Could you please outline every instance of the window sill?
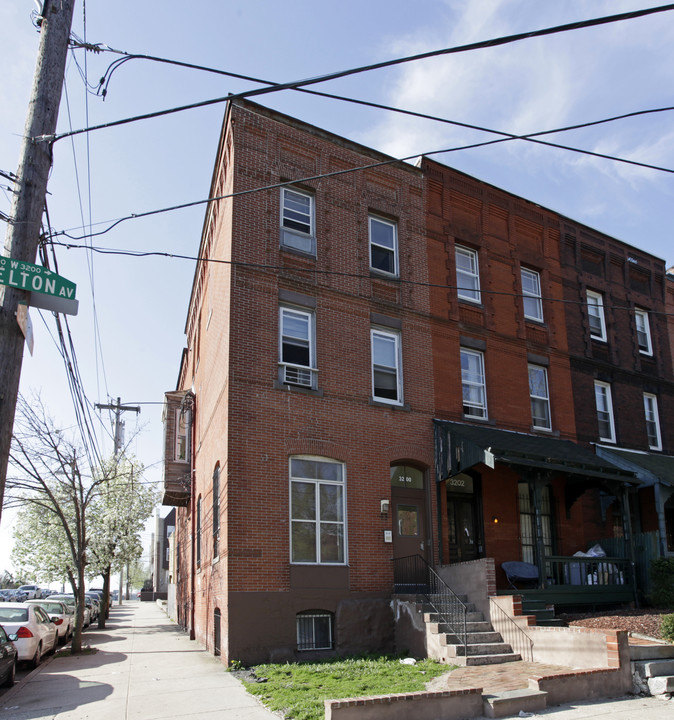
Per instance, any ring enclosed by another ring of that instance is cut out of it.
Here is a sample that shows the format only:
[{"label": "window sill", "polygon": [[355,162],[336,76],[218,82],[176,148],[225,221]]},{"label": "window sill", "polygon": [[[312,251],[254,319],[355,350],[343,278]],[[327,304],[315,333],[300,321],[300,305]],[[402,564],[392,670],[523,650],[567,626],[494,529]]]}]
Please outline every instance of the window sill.
[{"label": "window sill", "polygon": [[476,308],[484,309],[484,305],[482,303],[481,299],[477,300],[457,295],[457,300],[461,303],[468,303],[471,307]]},{"label": "window sill", "polygon": [[370,266],[369,270],[371,278],[373,278],[392,281],[392,282],[399,283],[401,282],[401,277],[397,274],[392,274],[385,271],[375,269]]},{"label": "window sill", "polygon": [[607,344],[607,338],[596,336],[594,335],[590,335],[590,339],[595,342],[604,343],[602,344]]},{"label": "window sill", "polygon": [[495,421],[490,420],[490,418],[486,417],[481,417],[473,415],[463,414],[463,421],[475,421],[480,423],[489,424],[495,424]]},{"label": "window sill", "polygon": [[531,426],[529,432],[542,434],[550,436],[559,437],[560,435],[559,431],[551,428],[545,428],[541,427]]},{"label": "window sill", "polygon": [[298,385],[292,385],[275,380],[273,385],[274,389],[294,393],[317,396],[318,397],[323,397],[324,393],[322,388],[315,389]]},{"label": "window sill", "polygon": [[286,244],[280,243],[280,249],[282,253],[287,253],[291,255],[315,262],[317,261],[316,253],[312,252],[304,251]]},{"label": "window sill", "polygon": [[213,559],[211,563],[212,567],[213,566],[219,563],[220,557],[219,555]]},{"label": "window sill", "polygon": [[368,401],[368,405],[375,407],[380,407],[408,412],[410,412],[411,408],[409,404],[396,403],[388,402],[375,398],[370,397]]}]

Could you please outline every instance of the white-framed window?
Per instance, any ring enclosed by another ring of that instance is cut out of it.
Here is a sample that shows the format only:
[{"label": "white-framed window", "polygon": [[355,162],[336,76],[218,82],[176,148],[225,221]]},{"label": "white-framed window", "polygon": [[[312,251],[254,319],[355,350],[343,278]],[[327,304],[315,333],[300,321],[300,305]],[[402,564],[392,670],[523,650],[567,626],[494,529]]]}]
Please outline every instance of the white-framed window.
[{"label": "white-framed window", "polygon": [[302,386],[315,389],[317,375],[315,357],[315,316],[313,312],[291,307],[281,307],[279,317],[279,353],[280,381],[285,384]]},{"label": "white-framed window", "polygon": [[310,193],[295,188],[285,187],[281,189],[281,245],[312,255],[316,255],[315,224],[315,197]]},{"label": "white-framed window", "polygon": [[180,462],[189,462],[189,443],[190,411],[185,409],[177,408],[175,411],[175,453],[174,460]]},{"label": "white-framed window", "polygon": [[603,298],[601,294],[587,289],[586,293],[588,316],[589,320],[590,332],[592,338],[597,340],[606,341],[607,337],[606,332],[606,327],[603,302]]},{"label": "white-framed window", "polygon": [[332,613],[320,610],[302,611],[296,615],[297,650],[325,650],[334,648],[333,629],[333,617]]},{"label": "white-framed window", "polygon": [[306,564],[344,564],[346,560],[345,533],[345,469],[342,463],[322,458],[297,456],[290,458],[290,475],[291,563]]},{"label": "white-framed window", "polygon": [[202,498],[200,494],[197,501],[196,506],[195,551],[195,561],[198,568],[201,564],[201,544],[202,522]]},{"label": "white-framed window", "polygon": [[543,322],[543,309],[541,291],[540,274],[535,271],[521,267],[521,280],[522,286],[524,314],[526,318]]},{"label": "white-framed window", "polygon": [[370,269],[397,277],[399,273],[398,260],[398,247],[397,226],[395,222],[369,215]]},{"label": "white-framed window", "polygon": [[661,450],[662,447],[657,400],[655,395],[648,393],[643,394],[645,417],[649,448],[655,450]]},{"label": "white-framed window", "polygon": [[528,369],[529,385],[532,419],[532,424],[535,429],[551,430],[551,418],[549,392],[546,368],[538,365],[529,364]]},{"label": "white-framed window", "polygon": [[214,470],[212,481],[212,521],[213,543],[213,559],[219,557],[219,537],[220,515],[220,466],[218,463]]},{"label": "white-framed window", "polygon": [[613,443],[615,442],[615,434],[611,392],[610,384],[596,380],[594,384],[599,437],[601,440]]},{"label": "white-framed window", "polygon": [[460,353],[462,384],[463,408],[463,415],[479,418],[487,418],[486,389],[484,367],[484,357],[482,352],[461,348]]},{"label": "white-framed window", "polygon": [[457,293],[458,297],[473,302],[481,302],[479,274],[478,255],[476,251],[457,245],[455,248],[455,253],[457,284]]},{"label": "white-framed window", "polygon": [[372,399],[391,404],[402,404],[402,381],[400,333],[372,328],[371,333],[372,385]]},{"label": "white-framed window", "polygon": [[649,320],[648,312],[645,310],[636,308],[635,311],[635,320],[639,352],[645,355],[652,355],[652,347]]}]

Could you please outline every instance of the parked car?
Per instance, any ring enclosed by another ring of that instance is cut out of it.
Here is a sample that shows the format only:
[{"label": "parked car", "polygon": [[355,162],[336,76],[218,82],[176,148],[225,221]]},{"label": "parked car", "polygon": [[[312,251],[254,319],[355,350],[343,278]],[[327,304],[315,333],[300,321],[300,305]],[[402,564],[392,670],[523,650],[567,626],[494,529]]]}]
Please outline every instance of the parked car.
[{"label": "parked car", "polygon": [[4,687],[11,687],[14,683],[16,670],[16,666],[18,661],[18,652],[13,642],[18,637],[14,634],[8,635],[4,628],[0,625],[0,684]]},{"label": "parked car", "polygon": [[74,625],[74,609],[62,602],[50,598],[48,599],[32,600],[26,601],[26,604],[36,604],[43,608],[51,619],[53,620],[57,627],[59,644],[64,644],[72,634]]},{"label": "parked car", "polygon": [[58,631],[56,625],[39,605],[26,603],[3,603],[0,607],[0,623],[8,634],[16,634],[17,639],[14,643],[17,650],[19,661],[27,661],[33,667],[37,667],[43,656],[56,648],[58,639]]},{"label": "parked car", "polygon": [[0,602],[9,602],[13,600],[13,591],[9,589],[0,589]]},{"label": "parked car", "polygon": [[[50,596],[50,600],[63,602],[71,608],[73,612],[73,628],[75,623],[76,605],[76,599],[74,595],[70,594],[55,594]],[[92,623],[90,606],[85,603],[83,625],[84,629]]]},{"label": "parked car", "polygon": [[26,599],[36,599],[41,597],[41,591],[38,585],[23,585],[18,588],[18,592],[22,592],[26,594]]}]

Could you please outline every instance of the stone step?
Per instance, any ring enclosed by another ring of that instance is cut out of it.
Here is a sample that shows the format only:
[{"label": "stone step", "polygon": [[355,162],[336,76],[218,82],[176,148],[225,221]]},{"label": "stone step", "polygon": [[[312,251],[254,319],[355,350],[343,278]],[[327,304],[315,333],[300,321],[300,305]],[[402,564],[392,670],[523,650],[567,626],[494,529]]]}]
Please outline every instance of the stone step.
[{"label": "stone step", "polygon": [[[424,612],[423,618],[425,623],[442,623],[442,618],[440,614],[434,611]],[[485,622],[482,613],[478,612],[468,612],[466,615],[466,623],[474,623]]]},{"label": "stone step", "polygon": [[453,658],[453,662],[458,665],[467,666],[477,666],[497,664],[519,661],[522,659],[520,653],[499,653],[501,654],[485,655],[481,655]]},{"label": "stone step", "polygon": [[674,657],[673,659],[653,660],[638,661],[634,663],[635,669],[642,678],[650,678],[674,675]]},{"label": "stone step", "polygon": [[629,645],[630,658],[632,661],[651,660],[674,658],[674,645],[660,644],[654,645]]},{"label": "stone step", "polygon": [[660,695],[674,692],[674,676],[664,676],[660,677],[653,677],[648,679],[647,683],[651,695]]},{"label": "stone step", "polygon": [[465,646],[461,644],[447,644],[449,654],[456,657],[465,656],[479,656],[507,654],[512,653],[512,647],[506,643],[500,642],[495,643],[479,643],[469,644]]},{"label": "stone step", "polygon": [[534,713],[547,708],[547,692],[528,689],[518,689],[496,693],[483,695],[484,716],[491,718],[497,718],[517,715],[523,713]]},{"label": "stone step", "polygon": [[[499,644],[503,643],[503,639],[499,633],[494,631],[489,632],[479,633],[468,633],[468,645],[483,644]],[[444,633],[444,638],[441,638],[441,643],[445,645],[453,645],[462,644],[458,636],[450,632]]]}]

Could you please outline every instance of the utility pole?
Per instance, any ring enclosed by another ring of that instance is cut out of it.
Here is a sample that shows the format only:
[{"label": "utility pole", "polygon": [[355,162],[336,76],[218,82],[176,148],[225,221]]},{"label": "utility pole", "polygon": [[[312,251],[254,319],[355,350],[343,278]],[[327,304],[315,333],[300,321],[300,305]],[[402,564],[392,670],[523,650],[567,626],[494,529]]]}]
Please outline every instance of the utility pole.
[{"label": "utility pole", "polygon": [[[37,252],[49,173],[52,161],[52,138],[56,129],[75,0],[44,0],[40,20],[40,42],[31,96],[25,125],[21,156],[18,167],[11,212],[3,256],[34,264]],[[26,292],[7,285],[0,285],[0,519],[2,507],[24,347],[24,338],[17,322],[17,310],[20,302],[26,300]]]},{"label": "utility pole", "polygon": [[116,404],[102,404],[96,403],[95,407],[100,410],[104,409],[111,410],[115,413],[114,448],[114,452],[116,457],[120,455],[123,445],[123,429],[124,425],[121,419],[121,413],[127,411],[131,411],[139,414],[141,410],[139,406],[122,405],[118,396]]},{"label": "utility pole", "polygon": [[[106,409],[111,410],[115,413],[114,446],[114,453],[116,458],[119,458],[121,452],[123,447],[123,429],[124,425],[121,419],[121,413],[127,411],[132,411],[139,414],[141,409],[137,406],[123,405],[118,396],[116,404],[102,404],[96,403],[95,407],[100,410]],[[123,593],[123,568],[121,568],[119,576],[118,605],[122,605]],[[127,566],[127,588],[128,586],[128,564]],[[129,599],[127,590],[127,600]]]}]

